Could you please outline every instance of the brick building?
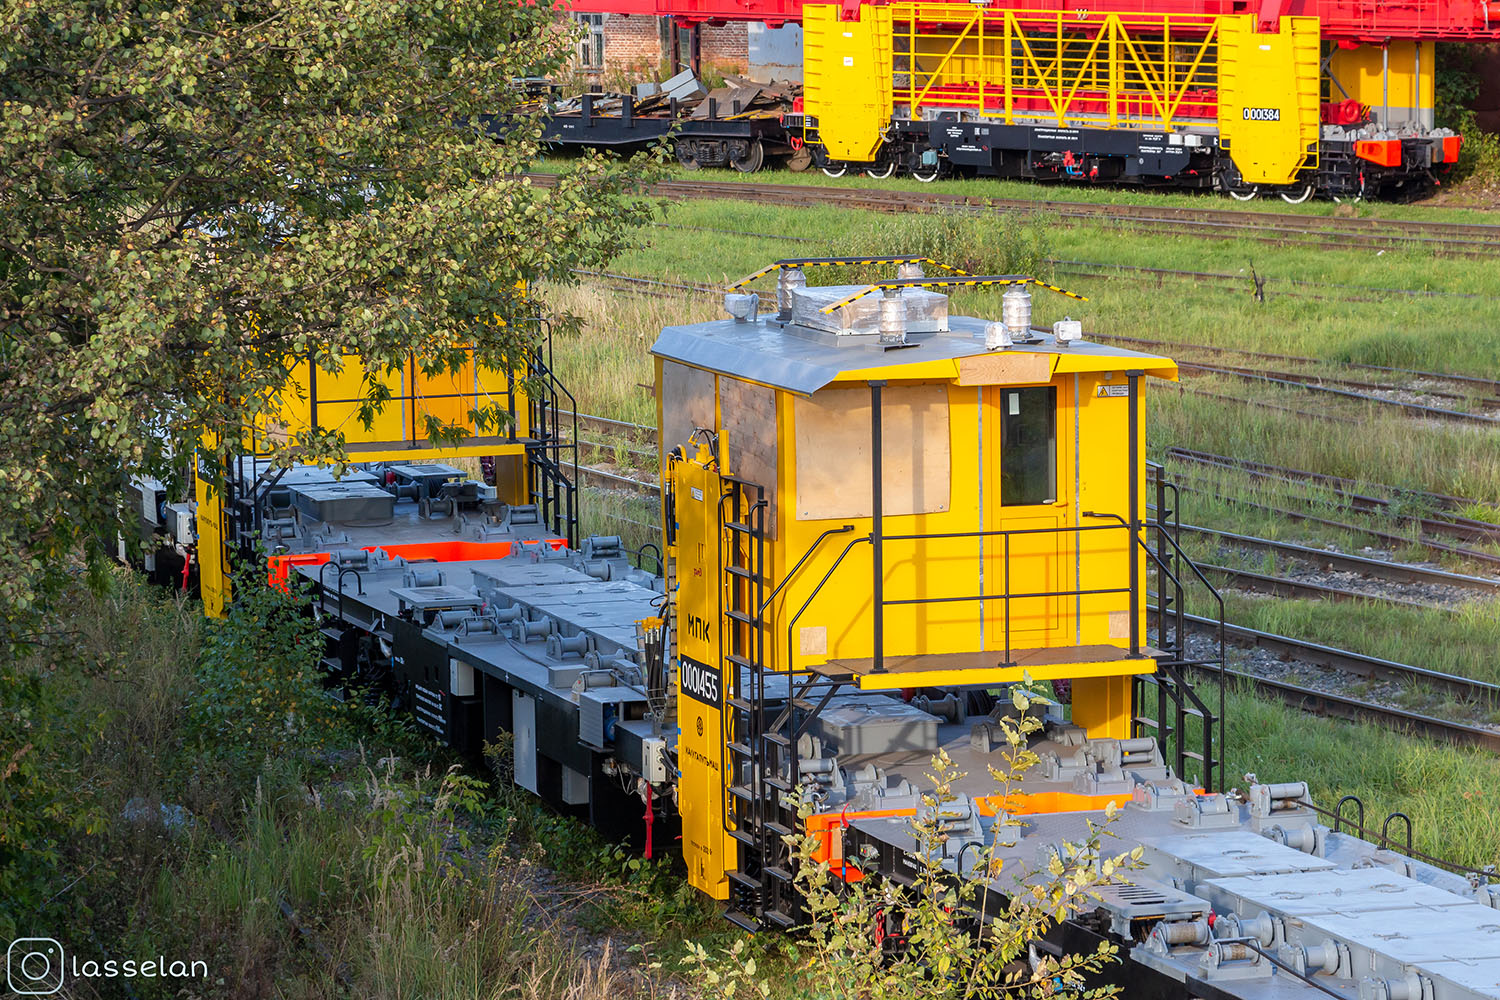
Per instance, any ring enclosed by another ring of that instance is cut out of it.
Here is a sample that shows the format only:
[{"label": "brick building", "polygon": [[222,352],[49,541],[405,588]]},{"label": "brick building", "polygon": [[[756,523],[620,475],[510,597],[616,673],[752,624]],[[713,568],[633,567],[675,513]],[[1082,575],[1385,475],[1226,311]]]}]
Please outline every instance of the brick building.
[{"label": "brick building", "polygon": [[683,68],[690,68],[699,73],[711,69],[726,73],[745,73],[749,65],[748,28],[746,22],[733,22],[721,26],[707,25],[685,28],[675,25],[670,18],[599,13],[572,14],[583,27],[584,35],[578,46],[577,69],[590,76],[640,78],[668,76]]}]

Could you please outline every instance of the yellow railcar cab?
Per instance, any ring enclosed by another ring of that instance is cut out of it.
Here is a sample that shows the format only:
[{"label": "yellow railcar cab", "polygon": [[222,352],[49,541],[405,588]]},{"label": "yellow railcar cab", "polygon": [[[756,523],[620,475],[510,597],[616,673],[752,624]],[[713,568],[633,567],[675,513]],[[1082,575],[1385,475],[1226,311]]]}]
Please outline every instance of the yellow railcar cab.
[{"label": "yellow railcar cab", "polygon": [[[736,729],[776,675],[855,690],[981,689],[1021,680],[1072,680],[1073,721],[1093,737],[1130,737],[1132,677],[1155,670],[1154,651],[1144,643],[1146,559],[1139,544],[1145,507],[1144,400],[1148,377],[1177,378],[1171,359],[1087,342],[1073,320],[1044,331],[1032,325],[1028,277],[925,276],[920,260],[885,258],[901,276],[869,285],[807,285],[806,274],[844,261],[789,259],[758,273],[776,279],[775,307],[740,289],[726,295],[726,319],[664,329],[655,344],[665,519],[674,579],[669,580],[678,635],[684,848],[694,883],[723,899],[734,853],[735,763]],[[949,314],[946,286],[1005,288],[1001,322]]]}]

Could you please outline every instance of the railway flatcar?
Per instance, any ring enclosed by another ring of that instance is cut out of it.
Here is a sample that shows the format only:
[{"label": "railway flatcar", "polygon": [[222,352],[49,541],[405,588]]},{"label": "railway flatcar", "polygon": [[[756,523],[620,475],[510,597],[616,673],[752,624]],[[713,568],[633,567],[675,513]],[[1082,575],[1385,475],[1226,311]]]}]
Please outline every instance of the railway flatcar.
[{"label": "railway flatcar", "polygon": [[[1115,809],[1121,849],[1142,848],[1142,865],[1105,888],[1098,908],[1059,923],[1038,949],[1083,949],[1109,939],[1125,958],[1105,974],[1131,997],[1463,999],[1500,996],[1500,889],[1329,827],[1300,780],[1224,789],[1222,649],[1188,642],[1183,609],[1194,583],[1215,596],[1176,543],[1169,486],[1158,482],[1152,519],[1143,435],[1152,383],[1177,377],[1171,358],[1091,343],[1072,319],[1037,324],[1030,294],[1068,295],[1025,277],[960,275],[922,258],[780,260],[728,290],[722,319],[663,329],[655,341],[661,469],[661,549],[629,552],[619,537],[577,537],[563,392],[518,404],[515,434],[463,446],[510,456],[503,495],[445,463],[454,451],[408,435],[355,443],[353,476],[297,466],[279,474],[252,463],[225,476],[231,525],[199,528],[203,572],[256,535],[275,541],[268,572],[307,581],[326,643],[325,667],[344,682],[378,684],[432,737],[471,755],[508,733],[517,785],[617,836],[680,852],[686,878],[749,932],[797,927],[801,916],[787,837],[809,831],[839,877],[903,878],[912,868],[912,823],[932,756],[943,749],[968,773],[944,808],[943,866],[966,876],[989,843],[1013,872],[1087,837],[1089,825]],[[1068,701],[1047,706],[1030,748],[1041,757],[1016,794],[997,800],[985,774],[1000,752],[1010,687],[1069,681]],[[948,290],[991,287],[1000,298],[999,321],[953,314]],[[809,284],[850,264],[884,272],[873,282]],[[795,792],[814,806],[805,818],[791,807]],[[427,405],[409,385],[402,406]]]}]

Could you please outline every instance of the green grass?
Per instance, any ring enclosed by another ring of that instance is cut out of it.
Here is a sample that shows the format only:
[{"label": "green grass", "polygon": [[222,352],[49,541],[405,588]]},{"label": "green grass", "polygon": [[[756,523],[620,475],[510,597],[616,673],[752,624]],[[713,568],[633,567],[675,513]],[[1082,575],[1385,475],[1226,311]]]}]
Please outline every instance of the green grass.
[{"label": "green grass", "polygon": [[[1129,276],[1104,278],[1070,276],[1058,283],[1091,298],[1086,304],[1038,292],[1035,303],[1039,319],[1050,322],[1066,313],[1084,321],[1085,330],[1145,337],[1166,342],[1207,343],[1269,352],[1482,375],[1500,370],[1500,346],[1491,333],[1500,322],[1500,282],[1496,269],[1470,261],[1441,259],[1421,250],[1378,252],[1269,246],[1242,239],[1207,241],[1167,230],[1149,237],[1088,224],[1064,226],[998,215],[961,219],[965,230],[992,230],[995,243],[1008,231],[1039,233],[1048,258],[1247,275],[1243,291],[1235,295],[1215,285]],[[842,253],[877,244],[890,253],[910,252],[917,217],[884,215],[830,206],[807,208],[708,200],[665,205],[662,225],[642,234],[646,244],[621,259],[619,268],[627,273],[714,282],[733,281],[780,257]],[[1310,289],[1322,299],[1278,295],[1278,278],[1352,285],[1356,290]],[[980,291],[955,295],[955,309],[980,316],[998,310],[998,292]],[[1487,297],[1480,299],[1354,293],[1360,288],[1438,291]],[[1270,281],[1268,302],[1254,302],[1248,275],[1251,268]],[[791,242],[777,234],[816,238],[814,242]]]},{"label": "green grass", "polygon": [[1388,813],[1399,810],[1412,816],[1416,849],[1463,864],[1479,867],[1500,862],[1500,757],[1478,750],[1439,745],[1383,729],[1314,718],[1241,692],[1229,696],[1227,738],[1228,783],[1243,786],[1238,775],[1251,770],[1263,781],[1307,780],[1315,802],[1331,809],[1342,795],[1355,794],[1366,803],[1366,824],[1378,831]]},{"label": "green grass", "polygon": [[[0,926],[23,936],[54,930],[65,946],[84,956],[176,957],[207,962],[210,980],[134,979],[133,997],[346,996],[600,1000],[652,995],[653,978],[620,952],[634,943],[666,958],[681,953],[685,939],[728,938],[731,930],[669,863],[646,861],[501,783],[494,793],[471,771],[377,705],[335,702],[318,691],[316,626],[264,589],[244,584],[259,600],[221,626],[205,622],[196,603],[172,599],[123,571],[104,573],[104,593],[73,592],[55,624],[56,642],[2,678],[0,721],[25,723],[31,734],[18,759],[40,765],[19,790],[17,776],[0,769],[0,802],[7,836],[0,839]],[[43,803],[24,830],[26,852],[9,849],[19,802]],[[8,696],[33,674],[45,677],[45,695],[19,705]],[[614,965],[581,947],[594,934],[608,937]],[[179,827],[154,822],[162,804],[189,818]]]}]

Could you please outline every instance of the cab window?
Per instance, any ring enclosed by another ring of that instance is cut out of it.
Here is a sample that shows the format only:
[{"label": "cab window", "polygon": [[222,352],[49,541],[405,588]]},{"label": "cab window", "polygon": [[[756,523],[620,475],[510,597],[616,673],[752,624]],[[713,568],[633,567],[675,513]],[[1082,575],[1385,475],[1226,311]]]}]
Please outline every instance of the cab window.
[{"label": "cab window", "polygon": [[1001,390],[1001,502],[1005,507],[1047,504],[1056,501],[1056,387],[1006,388]]}]

